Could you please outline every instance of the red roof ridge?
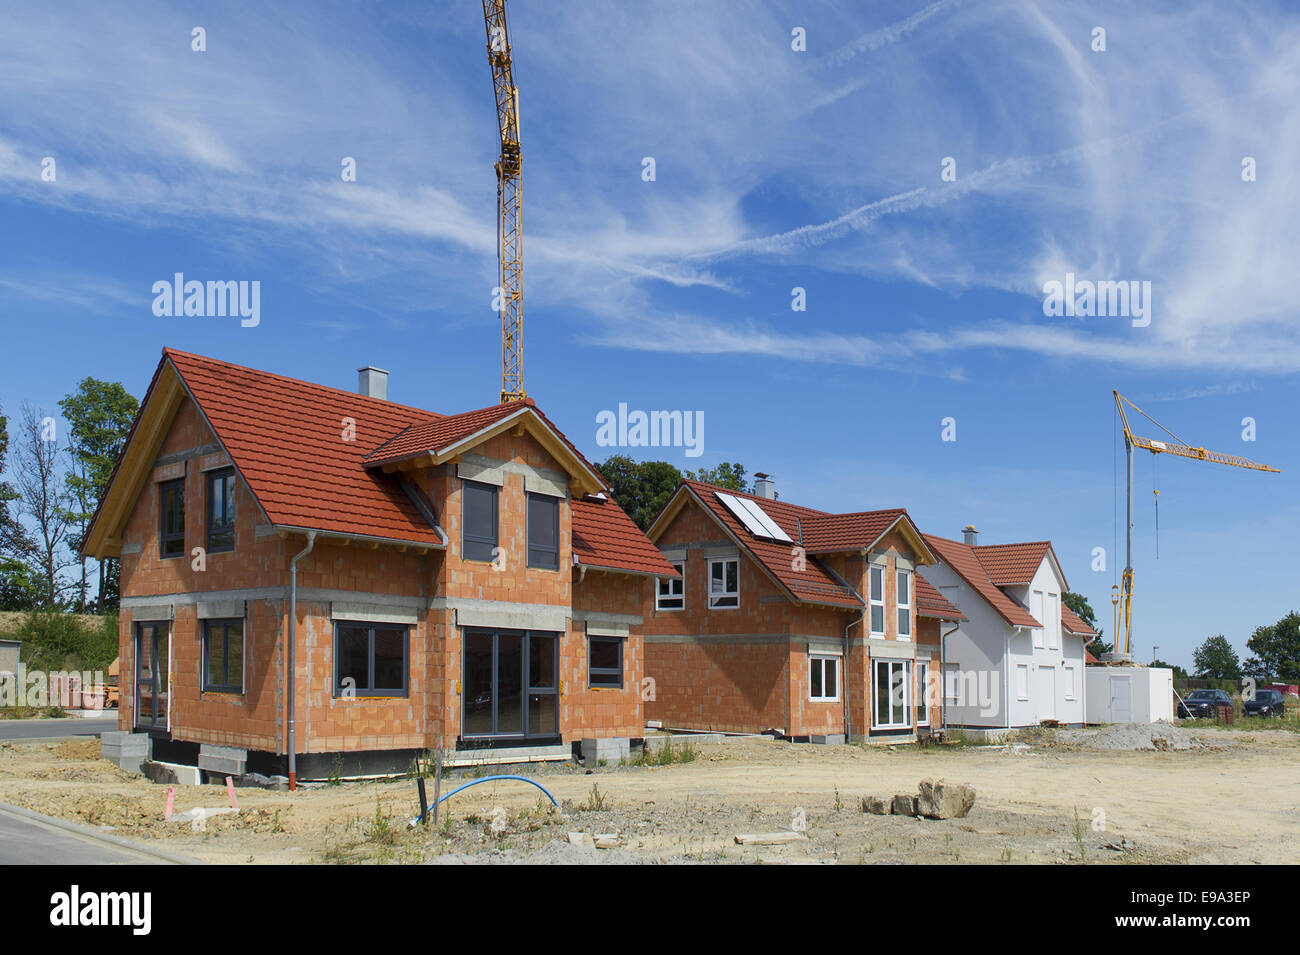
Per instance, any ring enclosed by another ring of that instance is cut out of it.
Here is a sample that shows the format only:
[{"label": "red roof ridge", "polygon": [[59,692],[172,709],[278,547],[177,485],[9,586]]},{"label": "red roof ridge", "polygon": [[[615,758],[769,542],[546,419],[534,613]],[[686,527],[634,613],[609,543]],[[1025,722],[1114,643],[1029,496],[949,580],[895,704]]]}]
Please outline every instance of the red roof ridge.
[{"label": "red roof ridge", "polygon": [[166,358],[180,357],[232,368],[253,373],[294,385],[306,385],[314,389],[320,389],[333,392],[366,402],[374,402],[384,407],[416,412],[436,418],[445,418],[446,414],[415,406],[365,395],[358,392],[310,381],[231,362],[209,356],[188,352],[165,345],[161,351]]}]

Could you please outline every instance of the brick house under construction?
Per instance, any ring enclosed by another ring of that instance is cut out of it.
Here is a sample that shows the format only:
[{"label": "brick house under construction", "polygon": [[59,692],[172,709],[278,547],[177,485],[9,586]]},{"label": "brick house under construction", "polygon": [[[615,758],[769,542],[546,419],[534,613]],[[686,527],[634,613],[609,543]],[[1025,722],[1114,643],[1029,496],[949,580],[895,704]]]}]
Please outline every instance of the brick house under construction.
[{"label": "brick house under construction", "polygon": [[121,730],[150,734],[154,758],[227,772],[240,769],[308,778],[401,770],[425,750],[506,747],[531,758],[565,758],[583,738],[626,742],[643,735],[641,610],[655,579],[675,572],[612,499],[602,478],[530,399],[448,416],[386,401],[387,373],[363,368],[360,393],[350,393],[166,348],[85,543],[87,555],[121,559]]},{"label": "brick house under construction", "polygon": [[645,716],[670,728],[743,732],[775,731],[793,739],[857,740],[913,738],[940,723],[941,624],[965,619],[916,570],[938,559],[904,509],[832,514],[776,499],[771,481],[760,478],[754,495],[734,492],[693,481],[683,481],[647,534],[681,576],[660,580],[644,611],[645,671],[654,688]]}]

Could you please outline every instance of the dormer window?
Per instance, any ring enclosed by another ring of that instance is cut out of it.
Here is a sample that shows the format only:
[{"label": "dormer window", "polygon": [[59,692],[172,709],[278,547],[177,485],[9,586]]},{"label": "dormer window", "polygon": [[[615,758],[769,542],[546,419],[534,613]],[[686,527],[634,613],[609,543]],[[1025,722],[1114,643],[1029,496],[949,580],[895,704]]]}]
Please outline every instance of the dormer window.
[{"label": "dormer window", "polygon": [[469,480],[462,480],[462,557],[466,560],[492,562],[498,543],[498,487]]},{"label": "dormer window", "polygon": [[206,476],[208,493],[207,550],[209,554],[217,552],[234,550],[235,541],[235,473],[232,467],[210,472]]}]

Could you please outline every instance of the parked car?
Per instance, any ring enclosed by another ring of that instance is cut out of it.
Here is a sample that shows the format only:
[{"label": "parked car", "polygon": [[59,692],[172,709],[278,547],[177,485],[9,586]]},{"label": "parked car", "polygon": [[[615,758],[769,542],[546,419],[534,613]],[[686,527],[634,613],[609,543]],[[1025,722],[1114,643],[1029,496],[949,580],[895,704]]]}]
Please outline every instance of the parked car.
[{"label": "parked car", "polygon": [[1253,716],[1284,717],[1286,712],[1286,703],[1284,695],[1278,690],[1260,689],[1255,692],[1253,699],[1245,702],[1243,706],[1243,714]]},{"label": "parked car", "polygon": [[1178,717],[1185,718],[1212,717],[1216,715],[1219,708],[1225,706],[1233,709],[1234,703],[1228,691],[1212,689],[1198,689],[1180,701],[1178,708]]}]

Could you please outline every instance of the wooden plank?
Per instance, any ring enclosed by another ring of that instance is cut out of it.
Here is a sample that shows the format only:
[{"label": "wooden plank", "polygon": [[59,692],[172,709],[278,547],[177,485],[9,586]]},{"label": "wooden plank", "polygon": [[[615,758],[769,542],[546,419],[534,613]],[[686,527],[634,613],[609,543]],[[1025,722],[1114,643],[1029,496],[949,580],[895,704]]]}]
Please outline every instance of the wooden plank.
[{"label": "wooden plank", "polygon": [[761,834],[737,834],[734,838],[737,845],[781,845],[802,841],[807,838],[802,834],[790,831]]}]

